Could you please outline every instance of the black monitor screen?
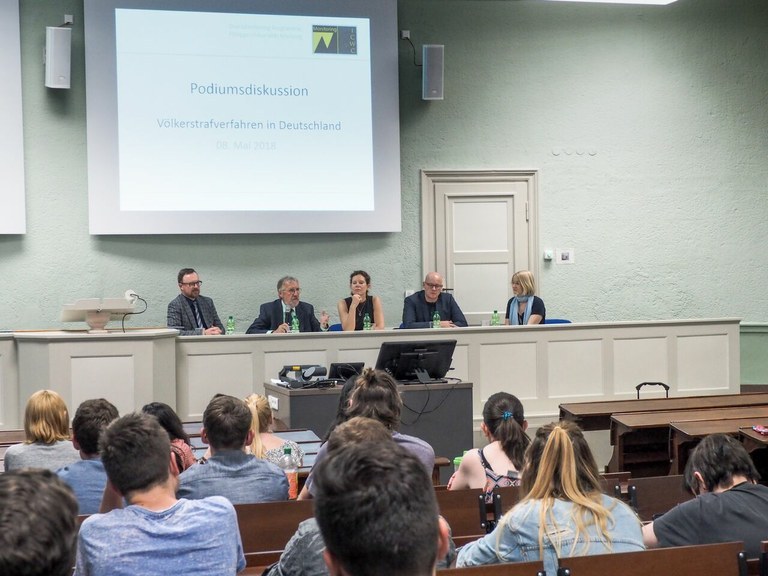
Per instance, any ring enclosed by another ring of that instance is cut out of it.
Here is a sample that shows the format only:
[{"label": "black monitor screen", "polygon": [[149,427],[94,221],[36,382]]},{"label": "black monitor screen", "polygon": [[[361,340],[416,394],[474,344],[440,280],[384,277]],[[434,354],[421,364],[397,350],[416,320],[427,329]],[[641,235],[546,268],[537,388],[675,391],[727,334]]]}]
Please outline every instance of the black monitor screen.
[{"label": "black monitor screen", "polygon": [[406,382],[427,382],[443,379],[450,368],[452,357],[457,340],[432,341],[386,342],[382,343],[376,364],[376,369],[384,370],[391,374],[396,380]]}]

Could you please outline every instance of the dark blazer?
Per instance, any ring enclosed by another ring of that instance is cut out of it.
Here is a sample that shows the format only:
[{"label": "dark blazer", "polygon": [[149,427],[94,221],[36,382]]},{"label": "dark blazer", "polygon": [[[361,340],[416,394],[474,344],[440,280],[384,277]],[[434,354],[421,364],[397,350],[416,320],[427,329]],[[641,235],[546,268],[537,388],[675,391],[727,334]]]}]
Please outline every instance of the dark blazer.
[{"label": "dark blazer", "polygon": [[[260,306],[259,316],[254,321],[246,331],[247,334],[261,334],[273,331],[280,325],[285,322],[282,303],[280,298],[272,302],[265,303]],[[315,315],[313,305],[300,301],[295,310],[299,321],[300,332],[321,332],[320,324]]]},{"label": "dark blazer", "polygon": [[[167,313],[167,327],[180,330],[180,335],[201,335],[203,331],[197,327],[193,312],[187,298],[182,294],[180,294],[168,304]],[[197,299],[198,307],[203,320],[207,327],[217,326],[224,334],[224,328],[216,310],[212,299],[208,297],[200,295]]]},{"label": "dark blazer", "polygon": [[448,320],[453,322],[457,326],[466,327],[468,324],[461,310],[452,295],[444,292],[440,293],[436,304],[431,304],[426,301],[424,289],[404,299],[403,320],[403,328],[430,328],[432,325],[432,316],[436,307],[440,314],[441,320]]}]

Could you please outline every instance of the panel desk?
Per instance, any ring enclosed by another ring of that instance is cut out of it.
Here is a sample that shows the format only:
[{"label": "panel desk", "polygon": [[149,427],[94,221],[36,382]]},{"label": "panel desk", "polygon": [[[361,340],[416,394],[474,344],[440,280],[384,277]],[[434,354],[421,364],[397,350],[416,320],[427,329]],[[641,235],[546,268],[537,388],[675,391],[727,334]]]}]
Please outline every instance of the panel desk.
[{"label": "panel desk", "polygon": [[[433,447],[436,455],[451,458],[460,455],[473,446],[472,423],[472,382],[398,385],[404,405],[401,415],[400,432],[423,439]],[[311,430],[322,438],[336,415],[341,387],[321,389],[291,389],[265,382],[265,391],[272,405],[274,417],[283,421],[289,429],[304,428]],[[445,468],[441,473],[441,483],[447,483],[451,471]]]},{"label": "panel desk", "polygon": [[668,475],[670,468],[670,427],[673,422],[688,422],[730,419],[758,419],[768,417],[768,405],[749,406],[687,410],[632,413],[628,414],[614,414],[611,418],[611,443],[613,447],[613,455],[608,466],[609,472],[631,471],[633,476],[655,476]]},{"label": "panel desk", "polygon": [[768,393],[749,393],[747,394],[734,394],[643,399],[570,403],[559,404],[560,418],[574,421],[585,431],[610,429],[612,414],[624,414],[645,412],[732,407],[768,404]]}]

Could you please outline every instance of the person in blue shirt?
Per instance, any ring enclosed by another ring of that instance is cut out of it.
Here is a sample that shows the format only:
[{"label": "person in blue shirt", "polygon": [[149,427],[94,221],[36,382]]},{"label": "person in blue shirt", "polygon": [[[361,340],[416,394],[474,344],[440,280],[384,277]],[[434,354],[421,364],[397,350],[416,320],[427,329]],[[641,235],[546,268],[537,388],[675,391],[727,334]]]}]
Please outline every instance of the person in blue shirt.
[{"label": "person in blue shirt", "polygon": [[108,491],[113,491],[128,502],[128,507],[114,509],[107,513],[90,515],[81,525],[77,545],[76,576],[165,576],[172,574],[195,574],[201,576],[217,576],[236,573],[245,568],[245,559],[234,506],[226,498],[214,496],[200,500],[176,499],[177,477],[170,472],[170,438],[154,416],[133,412],[116,420],[104,430],[99,442],[101,458],[108,476]]},{"label": "person in blue shirt", "polygon": [[243,400],[227,395],[217,395],[210,401],[203,414],[202,440],[209,445],[211,456],[179,474],[178,498],[198,499],[214,495],[223,496],[234,504],[287,500],[289,485],[285,473],[276,465],[246,452],[246,447],[252,443],[253,438],[251,410]]},{"label": "person in blue shirt", "polygon": [[490,534],[461,548],[457,560],[458,567],[509,562],[542,560],[547,576],[556,576],[558,566],[557,558],[644,550],[641,524],[637,516],[626,504],[602,493],[596,463],[582,432],[575,423],[564,421],[540,427],[526,453],[526,460],[522,476],[523,499],[504,517]]},{"label": "person in blue shirt", "polygon": [[78,501],[80,514],[95,514],[99,510],[107,480],[106,472],[100,458],[98,444],[100,434],[111,422],[119,417],[118,409],[107,400],[101,398],[87,400],[81,403],[76,412],[72,422],[73,445],[80,453],[81,460],[61,468],[56,472],[74,491]]}]

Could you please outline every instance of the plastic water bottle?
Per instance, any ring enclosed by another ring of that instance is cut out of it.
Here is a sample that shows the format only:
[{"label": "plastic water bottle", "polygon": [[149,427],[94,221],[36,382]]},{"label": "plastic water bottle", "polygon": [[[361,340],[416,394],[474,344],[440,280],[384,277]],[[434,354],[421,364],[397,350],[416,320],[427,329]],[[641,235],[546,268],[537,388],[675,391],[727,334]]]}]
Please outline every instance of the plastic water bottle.
[{"label": "plastic water bottle", "polygon": [[298,474],[299,462],[295,455],[292,454],[292,450],[290,446],[284,446],[283,455],[279,461],[279,467],[282,469],[286,476],[289,484],[289,499],[294,500],[298,497]]},{"label": "plastic water bottle", "polygon": [[494,310],[491,317],[490,325],[493,326],[499,326],[500,324],[500,319],[499,315],[498,310]]},{"label": "plastic water bottle", "polygon": [[435,311],[432,317],[432,328],[440,328],[440,324],[441,320],[440,314],[438,310],[435,310]]},{"label": "plastic water bottle", "polygon": [[366,312],[363,318],[363,330],[367,331],[372,330],[372,325],[370,315]]},{"label": "plastic water bottle", "polygon": [[227,319],[226,328],[226,334],[229,335],[234,334],[235,330],[235,321],[234,316],[230,315]]},{"label": "plastic water bottle", "polygon": [[291,312],[291,332],[296,332],[296,333],[300,332],[300,330],[299,321],[297,316],[295,310]]}]

